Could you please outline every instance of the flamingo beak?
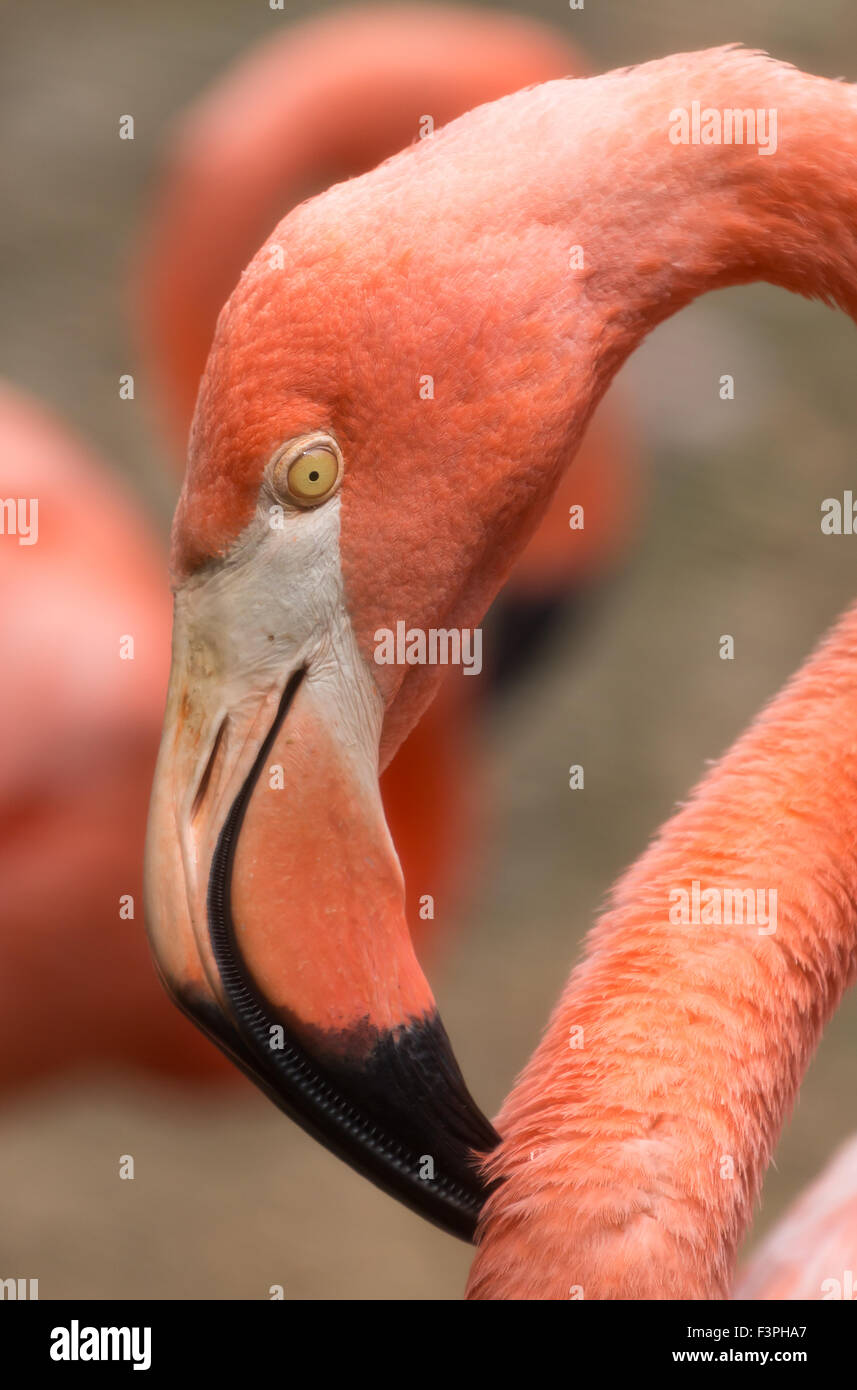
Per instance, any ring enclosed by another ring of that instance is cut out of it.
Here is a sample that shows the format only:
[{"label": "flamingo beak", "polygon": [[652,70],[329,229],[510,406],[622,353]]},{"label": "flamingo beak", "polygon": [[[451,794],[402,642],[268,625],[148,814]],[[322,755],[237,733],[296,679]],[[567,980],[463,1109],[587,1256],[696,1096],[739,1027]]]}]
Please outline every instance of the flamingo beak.
[{"label": "flamingo beak", "polygon": [[384,705],[343,621],[332,622],[321,645],[282,636],[261,603],[243,604],[227,580],[177,594],[172,676],[151,806],[146,855],[146,918],[159,973],[175,1002],[275,1103],[313,1136],[382,1188],[449,1232],[470,1240],[486,1193],[476,1159],[496,1144],[497,1135],[470,1097],[410,942],[401,872],[384,818],[378,785],[378,751]]}]

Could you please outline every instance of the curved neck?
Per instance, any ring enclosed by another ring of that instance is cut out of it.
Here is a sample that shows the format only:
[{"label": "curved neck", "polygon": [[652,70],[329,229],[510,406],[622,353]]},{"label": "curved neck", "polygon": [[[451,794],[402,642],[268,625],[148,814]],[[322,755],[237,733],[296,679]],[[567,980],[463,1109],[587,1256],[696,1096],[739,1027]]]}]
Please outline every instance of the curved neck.
[{"label": "curved neck", "polygon": [[568,341],[579,360],[584,352],[588,378],[599,395],[623,361],[651,329],[705,291],[762,280],[857,313],[857,95],[853,86],[808,75],[749,51],[722,49],[676,56],[596,79],[549,84],[512,100],[532,99],[504,178],[522,193],[510,195],[509,217],[515,218],[516,202],[557,242],[580,251],[556,260],[554,307],[561,353]]},{"label": "curved neck", "polygon": [[[727,1296],[737,1251],[777,1138],[826,1022],[857,971],[857,753],[853,737],[857,692],[857,606],[712,772],[613,892],[612,906],[589,937],[585,960],[573,973],[541,1044],[496,1121],[504,1140],[488,1168],[505,1179],[487,1209],[469,1294],[487,1298],[699,1298]],[[584,105],[571,93],[590,178],[566,225],[580,229],[586,267],[577,302],[592,343],[594,396],[648,329],[708,288],[760,279],[857,311],[857,102],[851,87],[808,77],[752,54],[724,51],[678,58],[602,79],[602,98]],[[776,112],[777,149],[670,141],[671,112],[709,109]]]},{"label": "curved neck", "polygon": [[585,960],[573,973],[542,1042],[496,1121],[504,1143],[489,1166],[507,1180],[489,1205],[471,1287],[476,1296],[567,1298],[573,1284],[588,1298],[707,1298],[727,1296],[738,1246],[779,1133],[825,1025],[857,972],[857,755],[853,735],[857,693],[857,606],[853,607],[797,676],[710,773],[613,891],[611,907],[588,938]]}]

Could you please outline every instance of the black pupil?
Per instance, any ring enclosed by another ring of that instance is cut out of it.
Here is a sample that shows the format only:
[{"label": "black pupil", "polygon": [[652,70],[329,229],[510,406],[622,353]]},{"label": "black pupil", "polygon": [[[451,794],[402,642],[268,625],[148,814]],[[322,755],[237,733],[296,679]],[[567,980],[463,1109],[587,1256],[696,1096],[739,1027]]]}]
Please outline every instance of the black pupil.
[{"label": "black pupil", "polygon": [[309,480],[312,482],[318,481],[319,477],[319,474],[317,470],[312,470],[309,474]]}]

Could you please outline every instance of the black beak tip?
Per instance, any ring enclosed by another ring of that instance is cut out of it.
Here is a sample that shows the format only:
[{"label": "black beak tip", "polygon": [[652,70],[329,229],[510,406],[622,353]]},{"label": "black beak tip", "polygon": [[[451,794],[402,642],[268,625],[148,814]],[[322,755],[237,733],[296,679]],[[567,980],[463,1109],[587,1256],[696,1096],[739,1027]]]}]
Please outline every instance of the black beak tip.
[{"label": "black beak tip", "polygon": [[[450,1234],[472,1242],[482,1206],[490,1190],[479,1172],[480,1157],[494,1149],[500,1138],[469,1093],[437,1013],[390,1032],[375,1031],[368,1024],[337,1033],[302,1030],[301,1038],[256,996],[255,1025],[248,1030],[235,1024],[211,1001],[191,992],[173,993],[174,1000],[244,1074],[305,1131],[379,1187]],[[270,1037],[280,1038],[281,1045],[271,1046]]]},{"label": "black beak tip", "polygon": [[[344,1033],[318,1035],[311,1049],[338,1090],[354,1098],[368,1127],[374,1128],[376,1138],[367,1145],[384,1165],[384,1186],[417,1212],[465,1239],[472,1240],[481,1208],[489,1191],[479,1172],[480,1159],[499,1143],[499,1136],[471,1097],[437,1012],[390,1032],[379,1032],[366,1025]],[[347,1160],[358,1167],[358,1153],[352,1152]]]}]

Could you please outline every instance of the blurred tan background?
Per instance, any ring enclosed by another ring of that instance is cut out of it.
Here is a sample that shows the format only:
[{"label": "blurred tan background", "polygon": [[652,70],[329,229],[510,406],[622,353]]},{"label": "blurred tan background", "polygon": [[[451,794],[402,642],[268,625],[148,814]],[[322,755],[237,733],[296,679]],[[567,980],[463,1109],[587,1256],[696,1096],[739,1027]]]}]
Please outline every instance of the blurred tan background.
[{"label": "blurred tan background", "polygon": [[[652,480],[648,515],[636,549],[580,640],[560,637],[532,680],[520,686],[483,731],[493,778],[495,825],[465,920],[433,981],[445,1020],[475,1095],[492,1114],[531,1049],[611,881],[643,849],[652,830],[800,661],[857,589],[853,537],[821,537],[819,502],[857,484],[857,338],[845,317],[764,286],[711,295],[656,331],[623,374],[623,388]],[[259,1298],[280,1283],[287,1298],[452,1298],[461,1294],[470,1252],[381,1195],[316,1146],[247,1086],[224,1098],[105,1073],[32,1089],[0,1108],[0,1276],[39,1277],[41,1297]],[[136,368],[124,313],[128,255],[157,167],[161,137],[170,118],[249,45],[315,8],[291,4],[289,15],[234,0],[66,5],[48,0],[37,7],[5,6],[0,117],[4,136],[0,276],[3,335],[0,374],[55,404],[126,475],[165,530],[174,495],[142,389],[132,406],[117,397],[116,377]],[[857,11],[845,0],[723,0],[718,4],[594,0],[580,13],[540,0],[526,8],[580,41],[596,71],[719,42],[742,41],[822,74],[857,79]],[[828,1032],[768,1178],[755,1239],[857,1126],[857,998],[851,996]],[[574,761],[586,766],[586,794],[567,791],[567,768]],[[116,119],[127,111],[137,119],[134,142],[117,139]],[[736,638],[736,661],[718,660],[717,638],[728,631]],[[717,381],[725,371],[735,376],[736,400],[720,402]],[[121,1153],[136,1156],[135,1181],[116,1179]]]}]

